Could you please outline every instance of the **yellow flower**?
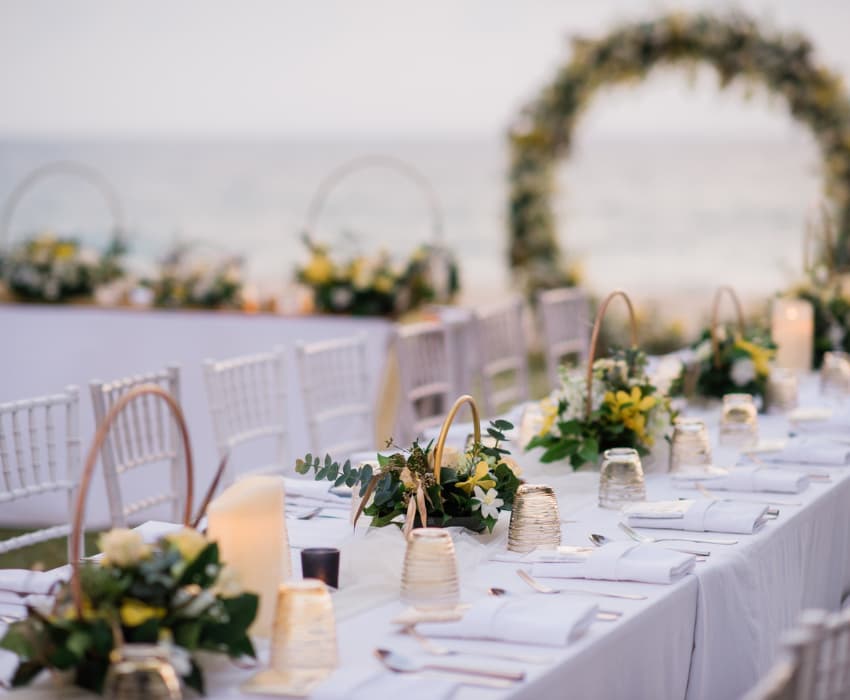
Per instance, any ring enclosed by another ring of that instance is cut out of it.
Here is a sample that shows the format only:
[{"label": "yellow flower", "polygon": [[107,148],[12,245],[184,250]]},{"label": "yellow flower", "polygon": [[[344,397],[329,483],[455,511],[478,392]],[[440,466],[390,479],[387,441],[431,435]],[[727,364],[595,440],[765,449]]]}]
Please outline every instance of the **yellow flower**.
[{"label": "yellow flower", "polygon": [[60,243],[55,247],[54,255],[57,260],[65,260],[73,258],[75,251],[75,246],[70,243]]},{"label": "yellow flower", "polygon": [[413,474],[408,467],[405,466],[401,471],[399,475],[400,480],[406,489],[411,490],[416,489],[416,481],[413,476]]},{"label": "yellow flower", "polygon": [[183,558],[188,562],[193,561],[209,543],[205,537],[195,529],[185,527],[178,532],[166,536],[166,540],[178,550]]},{"label": "yellow flower", "polygon": [[131,567],[150,556],[151,550],[138,532],[124,528],[116,528],[100,535],[98,539],[98,546],[104,554],[101,562],[102,566],[115,566],[121,568]]},{"label": "yellow flower", "polygon": [[549,399],[544,399],[540,405],[542,416],[541,426],[538,434],[542,436],[548,434],[551,430],[557,418],[558,412],[558,407],[556,403]]},{"label": "yellow flower", "polygon": [[635,433],[639,439],[651,445],[652,437],[646,435],[646,412],[650,411],[657,403],[657,399],[652,396],[643,396],[640,387],[634,386],[629,393],[619,389],[616,393],[610,391],[605,394],[604,401],[609,408],[613,419],[618,420]]},{"label": "yellow flower", "polygon": [[761,376],[765,376],[769,374],[769,362],[772,358],[774,354],[773,350],[762,347],[752,342],[745,340],[740,337],[736,337],[735,342],[735,347],[748,353],[753,361],[757,374]]},{"label": "yellow flower", "polygon": [[496,486],[496,481],[489,477],[489,464],[483,460],[476,465],[474,473],[470,475],[468,479],[462,482],[457,483],[456,487],[471,495],[475,486],[478,485],[485,491]]},{"label": "yellow flower", "polygon": [[308,264],[304,267],[302,272],[303,276],[308,283],[315,284],[324,284],[331,280],[334,272],[334,264],[324,252],[315,252]]},{"label": "yellow flower", "polygon": [[127,599],[122,604],[119,612],[122,623],[128,627],[134,627],[139,626],[151,619],[159,619],[164,617],[167,611],[163,608],[150,606],[141,601],[133,599]]},{"label": "yellow flower", "polygon": [[392,291],[394,284],[393,279],[387,273],[382,273],[377,275],[374,281],[374,287],[376,291],[383,293],[388,293]]}]

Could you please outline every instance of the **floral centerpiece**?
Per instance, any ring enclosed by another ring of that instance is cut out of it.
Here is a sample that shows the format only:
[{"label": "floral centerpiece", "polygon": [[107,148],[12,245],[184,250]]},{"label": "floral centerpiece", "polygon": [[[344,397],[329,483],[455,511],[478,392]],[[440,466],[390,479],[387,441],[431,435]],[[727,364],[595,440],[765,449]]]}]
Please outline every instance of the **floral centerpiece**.
[{"label": "floral centerpiece", "polygon": [[[595,361],[592,367],[592,379],[589,387],[587,377],[563,367],[560,375],[561,385],[540,403],[543,416],[540,432],[530,440],[525,449],[542,448],[541,461],[545,463],[567,460],[575,470],[586,464],[595,464],[604,450],[616,447],[632,447],[645,456],[668,434],[674,417],[669,398],[656,388],[646,371],[647,361],[645,353],[635,347]],[[586,410],[590,391],[590,413]]]},{"label": "floral centerpiece", "polygon": [[114,239],[103,253],[82,246],[78,239],[42,234],[21,242],[0,260],[0,270],[4,282],[11,293],[22,300],[55,303],[67,301],[71,299],[91,297],[98,286],[106,284],[122,276],[123,272],[121,258],[125,252],[125,246],[119,238]]},{"label": "floral centerpiece", "polygon": [[11,624],[0,645],[21,658],[12,681],[14,686],[25,685],[45,669],[72,672],[75,685],[101,693],[113,649],[124,643],[157,643],[170,646],[172,663],[186,685],[204,693],[204,680],[195,653],[203,650],[237,658],[256,655],[247,632],[257,613],[258,596],[241,591],[233,571],[219,561],[218,546],[193,529],[185,528],[149,546],[135,530],[115,529],[101,536],[99,544],[104,554],[100,561],[85,563],[79,571],[83,597],[81,616],[72,599],[70,583],[62,585],[51,608],[30,607],[28,618]]},{"label": "floral centerpiece", "polygon": [[409,526],[437,526],[461,525],[476,532],[492,531],[502,511],[510,511],[519,485],[520,469],[501,445],[505,438],[504,431],[514,428],[510,421],[498,420],[491,423],[487,431],[491,441],[488,445],[476,441],[461,454],[444,450],[438,480],[435,474],[433,442],[424,447],[415,441],[410,449],[402,449],[390,455],[379,454],[377,472],[368,463],[354,468],[348,460],[341,466],[328,455],[323,460],[309,454],[296,462],[296,471],[304,475],[313,470],[316,479],[332,481],[337,486],[359,487],[362,513],[371,517],[372,527],[382,527],[392,524],[402,525],[406,518],[410,518]]},{"label": "floral centerpiece", "polygon": [[143,286],[150,288],[153,294],[153,304],[158,307],[173,308],[183,307],[212,309],[241,307],[242,275],[242,261],[240,257],[229,255],[216,260],[192,260],[190,254],[190,247],[181,246],[169,253],[162,261],[157,275],[143,281]]},{"label": "floral centerpiece", "polygon": [[[316,310],[327,313],[388,316],[405,313],[437,298],[437,291],[431,275],[431,248],[422,245],[401,265],[394,264],[388,253],[382,252],[373,257],[358,255],[346,260],[334,260],[327,247],[316,243],[305,236],[304,241],[310,252],[310,258],[305,265],[296,269],[296,279],[312,289]],[[451,298],[458,290],[459,286],[457,265],[450,260],[448,275],[448,292]]]}]

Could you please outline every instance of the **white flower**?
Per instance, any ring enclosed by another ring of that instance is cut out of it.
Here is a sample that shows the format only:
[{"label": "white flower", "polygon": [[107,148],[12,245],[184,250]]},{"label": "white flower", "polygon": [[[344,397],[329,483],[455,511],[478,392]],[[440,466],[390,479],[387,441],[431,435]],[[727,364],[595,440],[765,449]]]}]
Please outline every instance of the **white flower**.
[{"label": "white flower", "polygon": [[503,499],[498,498],[498,492],[493,488],[488,489],[486,493],[479,485],[474,486],[473,510],[477,510],[480,508],[482,514],[485,518],[488,517],[498,518],[499,509],[504,503]]},{"label": "white flower", "polygon": [[243,591],[241,581],[238,573],[233,567],[225,565],[220,572],[213,591],[219,596],[223,598],[229,598],[239,596]]},{"label": "white flower", "polygon": [[124,528],[116,528],[99,536],[98,545],[104,554],[107,564],[119,567],[129,567],[150,556],[150,547],[144,541],[142,537],[138,532]]},{"label": "white flower", "polygon": [[696,347],[694,351],[694,355],[699,362],[704,362],[711,358],[712,354],[712,345],[710,340],[705,340]]},{"label": "white flower", "polygon": [[353,298],[353,295],[350,289],[343,287],[334,289],[331,293],[331,304],[334,309],[339,310],[345,309],[351,302]]},{"label": "white flower", "polygon": [[732,380],[735,385],[739,387],[745,386],[756,378],[756,368],[754,362],[748,358],[740,358],[733,362],[730,374]]}]

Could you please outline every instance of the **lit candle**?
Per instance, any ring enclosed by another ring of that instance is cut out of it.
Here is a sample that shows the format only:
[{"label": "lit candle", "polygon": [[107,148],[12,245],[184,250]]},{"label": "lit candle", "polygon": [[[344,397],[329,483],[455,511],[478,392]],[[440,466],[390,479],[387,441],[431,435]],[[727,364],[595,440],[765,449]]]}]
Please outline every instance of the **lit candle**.
[{"label": "lit candle", "polygon": [[218,542],[221,560],[236,570],[243,588],[259,595],[259,611],[251,630],[254,635],[270,637],[278,589],[281,582],[291,576],[291,565],[285,519],[284,480],[277,476],[249,476],[236,482],[211,503],[208,509],[208,535],[211,540]]},{"label": "lit candle", "polygon": [[797,299],[781,298],[774,300],[772,316],[772,337],[777,346],[776,365],[784,368],[807,371],[811,369],[812,361],[814,328],[813,307],[808,301]]}]

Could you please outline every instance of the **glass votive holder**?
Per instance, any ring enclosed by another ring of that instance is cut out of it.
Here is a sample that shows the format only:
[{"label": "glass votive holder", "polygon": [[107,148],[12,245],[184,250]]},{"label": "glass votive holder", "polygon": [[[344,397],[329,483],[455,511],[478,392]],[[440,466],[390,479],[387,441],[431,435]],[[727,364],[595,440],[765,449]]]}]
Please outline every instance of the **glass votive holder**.
[{"label": "glass votive holder", "polygon": [[644,474],[639,454],[634,448],[613,448],[604,451],[600,471],[599,496],[599,507],[619,510],[623,505],[633,502],[646,501]]},{"label": "glass votive holder", "polygon": [[725,394],[723,398],[719,432],[719,445],[742,448],[753,447],[758,443],[758,418],[756,405],[751,394]]},{"label": "glass votive holder", "polygon": [[772,414],[787,413],[798,406],[798,377],[795,371],[786,368],[772,367],[767,382],[766,397],[767,411]]},{"label": "glass votive holder", "polygon": [[417,528],[412,530],[408,541],[404,560],[401,583],[401,598],[404,603],[423,610],[435,610],[450,609],[456,607],[459,601],[459,585],[454,545],[449,532],[440,528]]},{"label": "glass votive holder", "polygon": [[279,585],[271,642],[269,668],[254,676],[243,688],[248,691],[303,696],[332,673],[337,665],[337,647],[335,617],[330,593],[325,583],[316,579],[307,579],[300,581],[292,581]]},{"label": "glass votive holder", "polygon": [[561,544],[561,523],[557,499],[551,486],[523,484],[519,486],[515,496],[510,518],[507,548],[511,551],[523,553],[538,549],[555,549]]},{"label": "glass votive holder", "polygon": [[519,422],[518,437],[519,445],[523,447],[535,436],[543,429],[544,417],[539,403],[530,403],[524,408]]},{"label": "glass votive holder", "polygon": [[318,579],[336,590],[339,586],[340,550],[335,548],[303,548],[300,554],[302,569],[302,577],[306,579]]},{"label": "glass votive holder", "polygon": [[824,394],[842,397],[850,395],[850,353],[833,351],[824,353],[820,374],[820,390]]},{"label": "glass votive holder", "polygon": [[702,420],[691,418],[677,418],[674,423],[674,428],[670,447],[669,472],[702,471],[712,462],[712,455],[709,435],[705,424]]},{"label": "glass votive holder", "polygon": [[165,647],[153,644],[126,644],[113,649],[110,655],[110,664],[104,683],[104,696],[116,700],[182,700],[180,681],[169,657],[169,650]]}]

